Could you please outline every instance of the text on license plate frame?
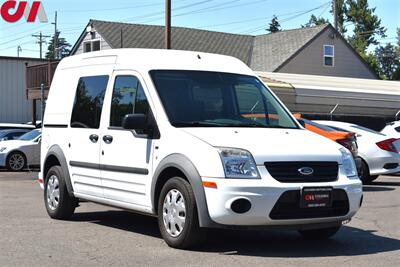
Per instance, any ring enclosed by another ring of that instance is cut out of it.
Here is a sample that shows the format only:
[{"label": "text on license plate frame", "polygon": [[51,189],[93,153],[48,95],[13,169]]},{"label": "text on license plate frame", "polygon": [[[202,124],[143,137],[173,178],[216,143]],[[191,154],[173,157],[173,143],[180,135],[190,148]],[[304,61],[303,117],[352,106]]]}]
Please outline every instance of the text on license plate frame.
[{"label": "text on license plate frame", "polygon": [[332,207],[332,199],[333,187],[304,187],[301,191],[300,207],[303,208],[327,208]]}]

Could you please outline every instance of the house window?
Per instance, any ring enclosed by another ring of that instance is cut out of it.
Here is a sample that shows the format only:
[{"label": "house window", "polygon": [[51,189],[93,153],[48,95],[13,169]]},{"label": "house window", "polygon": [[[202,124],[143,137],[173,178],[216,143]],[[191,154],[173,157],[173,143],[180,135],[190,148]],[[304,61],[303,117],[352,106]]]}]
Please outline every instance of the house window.
[{"label": "house window", "polygon": [[101,50],[100,41],[101,40],[91,40],[93,41],[88,41],[83,43],[84,49],[84,53],[92,52],[93,51],[97,51]]},{"label": "house window", "polygon": [[334,46],[332,45],[325,45],[323,46],[324,54],[324,59],[323,57],[324,63],[323,61],[324,66],[333,67],[334,65]]}]

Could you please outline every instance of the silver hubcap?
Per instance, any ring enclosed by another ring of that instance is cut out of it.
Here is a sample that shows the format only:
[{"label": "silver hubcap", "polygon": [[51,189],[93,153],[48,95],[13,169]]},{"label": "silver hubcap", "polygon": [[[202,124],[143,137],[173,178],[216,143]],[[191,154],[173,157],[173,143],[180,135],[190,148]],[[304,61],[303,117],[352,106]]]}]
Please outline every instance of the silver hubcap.
[{"label": "silver hubcap", "polygon": [[20,170],[24,167],[25,163],[25,161],[24,157],[20,154],[12,154],[9,160],[9,164],[12,170]]},{"label": "silver hubcap", "polygon": [[60,195],[59,190],[59,181],[57,177],[58,176],[52,175],[49,179],[48,183],[47,184],[47,202],[48,206],[51,210],[55,210],[58,207],[59,203],[59,199]]},{"label": "silver hubcap", "polygon": [[163,209],[163,217],[164,225],[168,233],[173,237],[179,236],[182,232],[185,226],[186,214],[185,201],[182,194],[176,189],[171,189],[167,194],[164,200]]}]

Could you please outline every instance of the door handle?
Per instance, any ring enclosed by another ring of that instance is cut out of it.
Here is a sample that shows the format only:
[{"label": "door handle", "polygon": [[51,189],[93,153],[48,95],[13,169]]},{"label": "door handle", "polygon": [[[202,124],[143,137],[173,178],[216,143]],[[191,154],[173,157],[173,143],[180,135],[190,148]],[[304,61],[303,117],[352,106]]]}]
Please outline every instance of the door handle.
[{"label": "door handle", "polygon": [[93,134],[89,136],[90,141],[93,141],[91,142],[96,143],[98,141],[99,137],[98,135],[94,134]]},{"label": "door handle", "polygon": [[104,137],[103,135],[103,141],[107,144],[111,144],[113,140],[113,137],[109,135],[105,135]]}]

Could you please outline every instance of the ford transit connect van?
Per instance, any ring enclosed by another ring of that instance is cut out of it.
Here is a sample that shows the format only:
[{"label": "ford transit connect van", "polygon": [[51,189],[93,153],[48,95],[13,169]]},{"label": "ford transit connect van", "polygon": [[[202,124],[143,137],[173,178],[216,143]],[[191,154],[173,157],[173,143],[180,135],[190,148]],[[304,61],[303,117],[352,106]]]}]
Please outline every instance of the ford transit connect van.
[{"label": "ford transit connect van", "polygon": [[335,234],[341,225],[352,218],[360,207],[362,199],[362,188],[351,153],[339,145],[304,129],[281,102],[244,63],[232,57],[196,52],[165,50],[124,49],[95,52],[63,59],[57,69],[48,98],[43,127],[40,182],[44,191],[45,206],[50,217],[57,219],[67,219],[71,217],[80,200],[91,201],[158,217],[160,231],[167,244],[177,248],[187,248],[199,241],[205,228],[224,228],[279,227],[295,229],[307,238],[327,238]]}]

